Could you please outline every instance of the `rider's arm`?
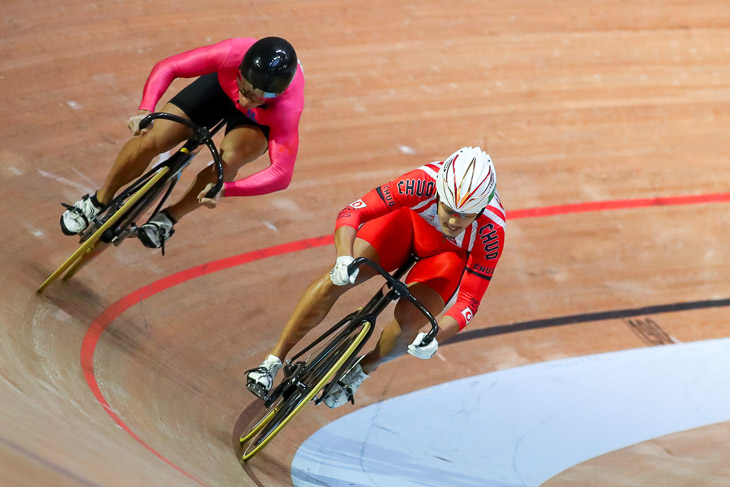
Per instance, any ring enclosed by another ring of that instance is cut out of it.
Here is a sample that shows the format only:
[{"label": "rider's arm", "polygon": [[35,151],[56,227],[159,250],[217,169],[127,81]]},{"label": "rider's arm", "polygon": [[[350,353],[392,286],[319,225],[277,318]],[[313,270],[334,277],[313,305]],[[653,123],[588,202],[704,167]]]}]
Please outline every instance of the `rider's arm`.
[{"label": "rider's arm", "polygon": [[154,111],[156,105],[175,78],[192,78],[217,71],[220,66],[224,64],[230,53],[234,39],[229,39],[218,43],[178,54],[159,61],[154,67],[147,80],[144,88],[142,100],[139,107],[140,110]]},{"label": "rider's arm", "polygon": [[454,305],[448,309],[444,315],[453,318],[458,324],[458,331],[466,327],[476,314],[482,299],[491,281],[493,274],[504,249],[504,242],[505,234],[503,225],[497,224],[493,221],[488,221],[484,223],[480,222],[477,239],[475,246],[467,262],[458,291],[457,299]]},{"label": "rider's arm", "polygon": [[334,235],[336,251],[337,251],[337,257],[344,256],[353,256],[353,246],[357,233],[357,229],[349,226],[342,226],[337,228]]},{"label": "rider's arm", "polygon": [[[341,210],[337,217],[335,235],[335,243],[338,257],[335,265],[330,272],[330,278],[335,285],[341,286],[355,283],[359,270],[355,270],[351,275],[347,266],[353,261],[353,245],[360,224],[388,213],[404,206],[411,205],[417,203],[412,190],[408,193],[404,190],[402,195],[395,197],[392,191],[397,189],[399,183],[405,178],[415,181],[416,177],[426,177],[421,172],[413,171],[396,180],[376,188]],[[423,193],[417,198],[426,197]]]},{"label": "rider's arm", "polygon": [[460,331],[459,324],[457,320],[453,316],[445,315],[438,321],[439,329],[437,337],[440,343],[443,343],[451,337]]},{"label": "rider's arm", "polygon": [[353,261],[354,243],[360,223],[363,219],[361,212],[367,209],[366,214],[383,214],[387,213],[387,207],[383,208],[382,202],[376,195],[377,190],[373,190],[340,211],[336,220],[335,241],[337,256],[335,265],[330,272],[330,278],[335,285],[342,286],[354,283],[360,269],[355,269],[351,275],[347,266]]},{"label": "rider's arm", "polygon": [[269,141],[269,148],[270,166],[243,179],[225,183],[225,196],[247,196],[267,194],[285,189],[289,186],[292,177],[298,149],[299,138],[298,133],[298,126],[302,110],[296,111],[287,111],[285,116],[271,125]]},{"label": "rider's arm", "polygon": [[458,332],[468,325],[478,310],[482,299],[490,282],[491,277],[473,275],[465,271],[459,288],[456,302],[445,313],[444,317],[450,317],[458,323]]},{"label": "rider's arm", "polygon": [[[347,226],[357,229],[361,224],[403,207],[413,207],[433,196],[435,189],[428,191],[423,191],[418,194],[410,188],[431,187],[427,184],[430,179],[421,169],[417,169],[372,190],[340,211],[337,218],[336,227]],[[418,184],[418,180],[423,180],[423,184]]]}]

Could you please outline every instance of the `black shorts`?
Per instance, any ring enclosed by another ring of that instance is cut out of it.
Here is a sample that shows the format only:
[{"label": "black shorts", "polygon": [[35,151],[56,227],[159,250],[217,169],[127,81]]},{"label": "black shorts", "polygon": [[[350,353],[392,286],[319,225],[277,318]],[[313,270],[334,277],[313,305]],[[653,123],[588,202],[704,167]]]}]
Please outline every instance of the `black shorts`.
[{"label": "black shorts", "polygon": [[221,120],[226,120],[226,133],[235,128],[244,125],[251,125],[259,127],[268,141],[270,128],[264,125],[259,124],[249,118],[245,114],[238,110],[233,102],[226,94],[220,86],[216,73],[211,73],[198,78],[172,98],[170,102],[179,108],[195,123],[210,129]]}]

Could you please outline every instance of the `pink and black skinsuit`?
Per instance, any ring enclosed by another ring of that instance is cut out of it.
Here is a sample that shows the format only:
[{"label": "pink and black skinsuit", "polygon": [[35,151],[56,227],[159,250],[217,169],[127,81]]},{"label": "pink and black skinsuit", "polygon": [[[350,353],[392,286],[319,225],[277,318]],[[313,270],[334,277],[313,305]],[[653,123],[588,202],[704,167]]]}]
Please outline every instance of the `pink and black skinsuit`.
[{"label": "pink and black skinsuit", "polygon": [[233,38],[208,46],[202,47],[166,58],[155,65],[145,85],[142,100],[139,107],[142,110],[154,111],[157,104],[174,79],[199,77],[211,73],[217,73],[218,84],[240,112],[257,124],[268,127],[269,151],[270,165],[265,169],[237,181],[225,183],[224,190],[225,196],[241,196],[260,195],[286,189],[291,181],[299,143],[298,126],[303,107],[304,76],[300,65],[289,87],[275,98],[266,99],[265,105],[246,110],[240,106],[237,79],[240,64],[247,51],[257,40],[253,38]]}]

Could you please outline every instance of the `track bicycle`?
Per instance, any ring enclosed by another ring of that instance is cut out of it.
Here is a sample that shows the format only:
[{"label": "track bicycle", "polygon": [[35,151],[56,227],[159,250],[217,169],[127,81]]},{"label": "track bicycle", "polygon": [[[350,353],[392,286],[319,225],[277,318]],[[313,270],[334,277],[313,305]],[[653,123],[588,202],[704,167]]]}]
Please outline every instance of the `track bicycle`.
[{"label": "track bicycle", "polygon": [[[225,123],[225,119],[209,130],[177,115],[161,112],[148,114],[140,123],[140,130],[145,129],[157,119],[164,119],[182,124],[190,128],[193,132],[192,136],[169,158],[158,163],[150,170],[127,187],[96,217],[80,235],[80,247],[49,276],[37,290],[39,294],[51,283],[63,274],[64,282],[69,279],[93,258],[111,245],[119,246],[126,237],[136,236],[137,228],[136,222],[157,200],[163,194],[151,216],[160,211],[180,177],[181,173],[204,145],[210,150],[217,172],[216,185],[205,195],[211,199],[221,190],[223,183],[223,170],[220,156],[212,138]],[[164,256],[164,243],[161,251]],[[62,204],[69,209],[71,205]]]},{"label": "track bicycle", "polygon": [[[283,381],[263,398],[265,409],[260,415],[249,423],[249,429],[240,436],[240,443],[244,446],[242,460],[247,461],[263,449],[276,434],[311,400],[316,405],[320,404],[346,373],[361,360],[359,353],[372,334],[377,317],[391,302],[401,298],[407,299],[428,318],[432,328],[422,340],[421,346],[425,346],[432,342],[438,332],[438,325],[434,317],[410,292],[408,287],[401,279],[416,261],[416,256],[411,256],[408,261],[391,275],[376,263],[364,257],[357,258],[348,267],[350,274],[362,264],[367,264],[385,278],[386,283],[365,306],[351,313],[333,326],[300,352],[285,362]],[[350,402],[355,403],[350,393]]]}]

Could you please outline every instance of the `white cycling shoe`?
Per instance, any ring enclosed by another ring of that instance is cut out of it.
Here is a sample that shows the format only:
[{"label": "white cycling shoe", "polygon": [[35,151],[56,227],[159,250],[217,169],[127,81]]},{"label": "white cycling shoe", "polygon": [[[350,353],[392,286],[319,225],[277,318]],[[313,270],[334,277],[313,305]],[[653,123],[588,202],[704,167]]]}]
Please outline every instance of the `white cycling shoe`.
[{"label": "white cycling shoe", "polygon": [[358,363],[351,369],[338,381],[336,386],[331,391],[322,401],[330,408],[336,408],[348,402],[354,403],[354,394],[363,382],[369,376],[363,372],[362,366]]},{"label": "white cycling shoe", "polygon": [[173,227],[175,223],[169,215],[164,210],[152,216],[148,222],[140,226],[137,231],[137,236],[146,248],[161,248],[164,244],[172,235],[175,231]]},{"label": "white cycling shoe", "polygon": [[92,201],[92,197],[87,194],[80,200],[76,202],[73,206],[63,203],[62,204],[66,209],[60,219],[60,223],[62,231],[65,235],[77,235],[84,231],[88,226],[104,208],[103,204],[98,206]]},{"label": "white cycling shoe", "polygon": [[275,376],[283,365],[281,360],[277,356],[269,355],[263,363],[258,367],[247,372],[247,389],[260,398],[265,398],[273,386]]}]

